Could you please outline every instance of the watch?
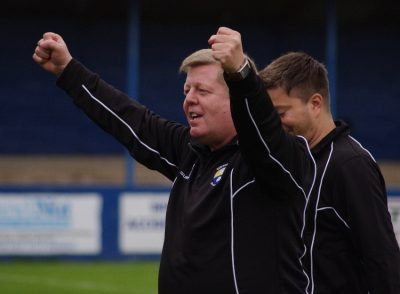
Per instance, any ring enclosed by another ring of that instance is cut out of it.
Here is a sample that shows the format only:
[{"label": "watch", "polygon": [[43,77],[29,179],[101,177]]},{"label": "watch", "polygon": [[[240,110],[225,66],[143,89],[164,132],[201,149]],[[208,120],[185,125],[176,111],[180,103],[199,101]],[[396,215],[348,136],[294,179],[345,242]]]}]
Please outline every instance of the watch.
[{"label": "watch", "polygon": [[233,81],[239,81],[244,79],[247,77],[251,70],[251,66],[247,58],[246,58],[244,63],[237,72],[231,73],[225,73],[226,76],[228,80]]}]

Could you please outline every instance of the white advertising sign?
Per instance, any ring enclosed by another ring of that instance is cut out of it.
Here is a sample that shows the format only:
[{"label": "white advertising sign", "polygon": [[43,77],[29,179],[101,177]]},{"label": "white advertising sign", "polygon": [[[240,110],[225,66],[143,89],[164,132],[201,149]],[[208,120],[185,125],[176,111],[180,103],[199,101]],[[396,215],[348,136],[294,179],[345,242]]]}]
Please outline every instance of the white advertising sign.
[{"label": "white advertising sign", "polygon": [[165,221],[165,216],[169,193],[123,193],[120,198],[119,207],[120,214],[119,229],[119,243],[120,251],[125,254],[161,254],[164,237]]},{"label": "white advertising sign", "polygon": [[389,211],[391,215],[393,225],[397,240],[399,243],[400,245],[400,197],[389,197],[388,199],[388,203]]},{"label": "white advertising sign", "polygon": [[71,254],[77,255],[82,254],[99,254],[101,249],[101,212],[102,200],[99,194],[95,193],[0,193],[0,255],[48,255]]}]

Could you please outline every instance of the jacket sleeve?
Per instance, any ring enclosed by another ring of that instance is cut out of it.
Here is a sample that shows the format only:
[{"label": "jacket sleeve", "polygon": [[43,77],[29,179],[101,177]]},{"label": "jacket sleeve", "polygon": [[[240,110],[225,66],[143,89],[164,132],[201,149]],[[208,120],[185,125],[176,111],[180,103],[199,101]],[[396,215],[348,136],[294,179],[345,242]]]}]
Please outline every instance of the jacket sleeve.
[{"label": "jacket sleeve", "polygon": [[350,238],[360,257],[363,270],[367,277],[365,282],[368,284],[369,293],[380,293],[391,294],[400,293],[400,256],[399,247],[394,232],[393,227],[387,205],[387,195],[384,180],[379,168],[373,160],[364,156],[357,156],[339,166],[339,171],[335,173],[335,180],[341,185],[335,185],[334,194],[336,194],[335,198],[346,204],[345,210],[350,230]]},{"label": "jacket sleeve", "polygon": [[252,170],[260,183],[268,183],[268,185],[277,185],[282,189],[300,189],[304,196],[308,197],[315,179],[316,167],[305,138],[288,135],[282,127],[279,115],[273,106],[272,102],[260,78],[253,69],[244,80],[238,81],[227,81],[230,90],[231,102],[231,110],[234,123],[238,134],[240,149],[245,160]]},{"label": "jacket sleeve", "polygon": [[73,58],[57,81],[57,85],[64,90],[72,97],[75,104],[83,110],[90,119],[124,145],[135,159],[149,168],[157,170],[173,181],[175,177],[186,146],[185,142],[189,142],[189,135],[188,128],[180,124],[163,119],[150,111],[142,105],[131,99],[127,95],[108,84]]}]

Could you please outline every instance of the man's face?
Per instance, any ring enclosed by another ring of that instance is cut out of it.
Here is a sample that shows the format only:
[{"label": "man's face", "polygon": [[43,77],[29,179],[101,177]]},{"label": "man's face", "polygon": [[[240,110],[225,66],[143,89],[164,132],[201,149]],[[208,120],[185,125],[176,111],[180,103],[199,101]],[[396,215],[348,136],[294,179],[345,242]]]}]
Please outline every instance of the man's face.
[{"label": "man's face", "polygon": [[313,108],[312,104],[310,100],[306,102],[296,95],[296,91],[292,91],[288,95],[285,90],[279,86],[275,88],[270,89],[266,90],[271,98],[272,102],[279,114],[281,119],[282,124],[285,130],[290,134],[295,135],[299,135],[305,137],[309,143],[315,131],[315,122],[313,112]]},{"label": "man's face", "polygon": [[227,85],[223,79],[222,70],[220,66],[216,64],[194,66],[188,71],[184,87],[185,98],[183,104],[183,109],[190,127],[190,133],[192,137],[196,139],[201,143],[207,145],[213,150],[220,148],[232,140],[236,133],[231,116],[230,107],[229,91]]}]

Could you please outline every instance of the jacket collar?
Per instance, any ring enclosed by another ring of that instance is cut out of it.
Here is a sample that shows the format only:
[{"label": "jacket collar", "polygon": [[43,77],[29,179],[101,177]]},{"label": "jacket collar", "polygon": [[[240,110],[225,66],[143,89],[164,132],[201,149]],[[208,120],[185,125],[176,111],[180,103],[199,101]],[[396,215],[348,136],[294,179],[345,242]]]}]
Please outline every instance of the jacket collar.
[{"label": "jacket collar", "polygon": [[198,143],[195,139],[192,138],[189,143],[188,142],[190,148],[200,157],[206,156],[210,156],[212,154],[216,154],[222,152],[224,152],[233,148],[237,148],[238,144],[239,146],[238,138],[239,137],[235,136],[230,143],[229,143],[215,151],[211,151],[209,147],[206,145]]},{"label": "jacket collar", "polygon": [[350,129],[348,125],[344,121],[340,120],[336,121],[335,122],[336,127],[327,135],[315,146],[311,149],[312,154],[315,155],[319,153],[327,146],[338,137],[342,135],[347,134],[346,135],[350,133]]}]

